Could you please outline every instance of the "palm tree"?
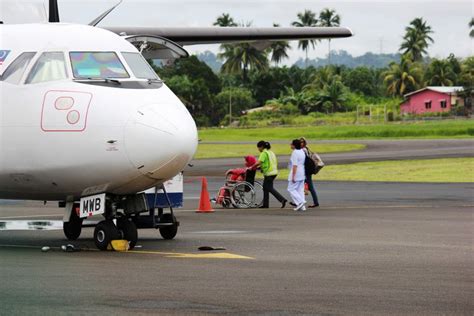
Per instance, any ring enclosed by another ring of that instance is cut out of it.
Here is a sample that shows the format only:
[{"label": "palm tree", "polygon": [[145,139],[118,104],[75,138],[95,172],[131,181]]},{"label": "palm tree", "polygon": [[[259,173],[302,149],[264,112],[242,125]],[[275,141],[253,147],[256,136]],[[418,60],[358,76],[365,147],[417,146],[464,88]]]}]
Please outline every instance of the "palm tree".
[{"label": "palm tree", "polygon": [[433,33],[431,27],[427,25],[425,20],[424,22],[422,18],[416,18],[410,22],[410,26],[406,27],[406,32],[401,45],[400,50],[404,53],[402,54],[408,56],[414,61],[418,61],[422,60],[424,54],[427,54],[427,49],[429,45],[429,42],[433,43],[434,42],[433,38],[428,35]]},{"label": "palm tree", "polygon": [[238,26],[230,15],[231,14],[225,13],[222,14],[222,15],[217,18],[216,22],[213,23],[214,26],[227,27],[234,27]]},{"label": "palm tree", "polygon": [[453,86],[454,82],[456,76],[450,64],[447,60],[442,60],[434,59],[431,63],[426,73],[426,77],[428,78],[427,83],[428,85],[441,86]]},{"label": "palm tree", "polygon": [[469,23],[469,27],[471,28],[470,33],[469,32],[470,37],[474,37],[474,17],[472,18],[471,19]]},{"label": "palm tree", "polygon": [[[270,49],[272,54],[271,57],[271,61],[275,63],[275,65],[277,65],[283,60],[281,59],[289,58],[287,51],[291,48],[290,44],[286,41],[275,41],[277,42],[272,42]],[[279,27],[279,24],[274,23],[273,26],[275,27]]]},{"label": "palm tree", "polygon": [[387,91],[390,95],[395,96],[403,96],[405,93],[413,91],[417,88],[420,81],[420,70],[417,64],[411,61],[411,59],[403,55],[399,65],[393,61],[388,68],[390,69],[383,73],[384,78],[384,82],[387,86]]},{"label": "palm tree", "polygon": [[268,62],[267,53],[259,50],[250,44],[248,43],[243,43],[236,45],[226,45],[223,47],[224,51],[217,56],[225,60],[221,70],[225,73],[242,73],[243,82],[247,82],[248,74],[249,69],[264,70],[268,68]]},{"label": "palm tree", "polygon": [[346,100],[345,93],[344,89],[345,89],[344,85],[339,80],[334,80],[329,84],[325,86],[323,90],[322,90],[316,94],[316,105],[320,110],[324,110],[327,112],[331,109],[333,113],[339,110],[343,109]]},{"label": "palm tree", "polygon": [[[335,27],[340,25],[340,17],[336,12],[335,10],[326,8],[324,10],[320,12],[319,19],[319,24],[320,26],[329,27]],[[331,39],[328,39],[328,65],[330,64],[331,44]]]},{"label": "palm tree", "polygon": [[[292,25],[296,27],[312,27],[317,26],[318,21],[315,13],[309,10],[306,10],[302,13],[298,13],[297,16],[299,20],[300,21],[296,21],[292,22]],[[314,50],[315,47],[316,41],[317,40],[303,40],[298,42],[298,48],[300,48],[304,51],[306,52],[306,64],[308,60],[308,51],[310,43]]]},{"label": "palm tree", "polygon": [[315,91],[324,89],[328,85],[335,81],[342,81],[341,76],[336,74],[333,67],[326,66],[316,70],[311,74],[309,79],[310,83],[305,85],[302,90],[309,91]]},{"label": "palm tree", "polygon": [[290,88],[286,87],[284,93],[281,93],[280,97],[278,98],[278,102],[285,104],[292,104],[298,108],[303,114],[307,114],[312,107],[313,100],[311,95],[303,91],[297,92],[291,87]]}]

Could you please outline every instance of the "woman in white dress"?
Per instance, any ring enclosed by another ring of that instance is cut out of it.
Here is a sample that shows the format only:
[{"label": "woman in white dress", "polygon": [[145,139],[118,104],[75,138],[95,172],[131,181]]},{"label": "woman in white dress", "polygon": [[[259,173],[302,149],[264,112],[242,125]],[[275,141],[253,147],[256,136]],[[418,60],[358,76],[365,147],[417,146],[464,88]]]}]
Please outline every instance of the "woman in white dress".
[{"label": "woman in white dress", "polygon": [[306,156],[304,152],[301,148],[301,141],[298,139],[294,139],[291,144],[292,152],[289,165],[288,190],[296,207],[293,209],[296,211],[306,211],[305,203],[306,204],[304,191],[305,175],[305,169],[304,165]]}]

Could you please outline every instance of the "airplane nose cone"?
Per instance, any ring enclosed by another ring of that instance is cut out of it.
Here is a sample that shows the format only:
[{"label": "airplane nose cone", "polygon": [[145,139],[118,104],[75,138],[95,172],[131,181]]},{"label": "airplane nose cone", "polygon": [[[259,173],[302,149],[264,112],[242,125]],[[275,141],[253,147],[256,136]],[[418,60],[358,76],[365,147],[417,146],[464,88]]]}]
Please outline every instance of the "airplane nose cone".
[{"label": "airplane nose cone", "polygon": [[130,118],[125,128],[125,147],[129,158],[133,165],[142,173],[151,178],[159,180],[170,178],[182,171],[192,158],[196,150],[198,141],[197,130],[195,123],[188,111],[182,105],[164,104],[157,104],[140,107]]}]

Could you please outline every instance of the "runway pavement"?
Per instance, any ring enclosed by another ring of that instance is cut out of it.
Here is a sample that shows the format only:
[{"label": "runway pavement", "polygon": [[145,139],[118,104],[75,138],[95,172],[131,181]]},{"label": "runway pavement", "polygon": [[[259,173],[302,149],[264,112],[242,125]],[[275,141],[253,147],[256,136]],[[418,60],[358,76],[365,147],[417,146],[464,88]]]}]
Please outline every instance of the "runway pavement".
[{"label": "runway pavement", "polygon": [[[72,244],[82,248],[82,252],[66,253],[54,248],[45,254],[40,251],[41,246],[59,247],[67,243],[61,230],[0,231],[0,315],[48,314],[223,315],[447,315],[471,315],[474,311],[474,264],[472,248],[474,184],[423,184],[324,182],[317,184],[322,207],[298,215],[289,208],[281,210],[274,201],[271,209],[235,210],[218,209],[212,214],[196,214],[198,187],[196,178],[189,178],[185,185],[186,199],[185,209],[177,212],[181,225],[177,238],[172,241],[163,241],[156,230],[140,230],[137,253],[96,252],[91,239],[93,228],[85,228],[81,238]],[[50,204],[44,205],[38,202],[22,202],[0,206],[0,224],[16,217],[20,220],[60,220],[61,210]],[[198,246],[223,246],[226,251],[198,252]],[[210,189],[215,190],[220,183],[218,178],[211,178]],[[277,182],[278,189],[284,192],[285,182]]]},{"label": "runway pavement", "polygon": [[[438,139],[434,140],[426,139],[418,140],[342,140],[320,141],[310,141],[310,147],[317,151],[317,143],[348,143],[367,144],[366,149],[359,151],[340,153],[321,154],[321,158],[328,164],[341,164],[372,161],[417,159],[447,158],[464,157],[474,157],[474,139]],[[209,159],[193,161],[193,167],[185,170],[186,175],[195,176],[207,175],[222,176],[228,169],[243,165],[243,157],[241,158]],[[286,168],[289,156],[279,156],[279,168]],[[282,141],[277,141],[273,143],[285,143]],[[241,144],[251,142],[236,142]],[[253,154],[257,155],[257,150]]]}]

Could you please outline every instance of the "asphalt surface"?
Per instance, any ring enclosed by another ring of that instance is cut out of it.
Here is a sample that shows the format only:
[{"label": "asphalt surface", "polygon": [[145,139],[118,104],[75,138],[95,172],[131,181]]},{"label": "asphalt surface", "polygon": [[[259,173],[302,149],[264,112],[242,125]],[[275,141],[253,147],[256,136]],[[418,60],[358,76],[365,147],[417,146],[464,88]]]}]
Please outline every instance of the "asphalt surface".
[{"label": "asphalt surface", "polygon": [[[213,159],[196,161],[185,173],[185,206],[176,212],[181,224],[177,239],[170,241],[162,240],[155,229],[140,230],[138,246],[133,253],[97,252],[92,239],[93,228],[84,228],[81,238],[73,244],[79,252],[63,252],[60,247],[69,243],[64,237],[61,228],[62,210],[51,203],[20,201],[0,201],[0,315],[50,314],[221,315],[447,315],[472,315],[474,311],[474,268],[473,245],[474,184],[380,183],[358,182],[317,182],[317,188],[321,207],[297,214],[289,208],[284,209],[272,198],[270,209],[224,210],[215,205],[215,212],[210,214],[195,214],[198,203],[201,176],[207,176],[211,198],[222,184],[225,170],[241,165],[241,159]],[[353,141],[368,145],[363,151],[322,155],[325,162],[331,164],[397,159],[461,157],[474,157],[474,141],[470,139],[448,140]],[[201,246],[223,247],[227,250],[203,252],[197,249]],[[276,188],[286,196],[286,181],[276,181]],[[285,167],[288,157],[279,157],[281,166]],[[50,251],[41,253],[42,246],[52,247]]]},{"label": "asphalt surface", "polygon": [[[189,178],[185,186],[186,199],[185,210],[176,211],[181,224],[177,239],[164,242],[156,230],[140,230],[137,252],[120,253],[95,251],[92,238],[92,228],[85,228],[81,237],[74,245],[81,248],[81,252],[66,253],[57,248],[67,243],[61,230],[0,230],[0,315],[48,314],[223,315],[439,315],[472,315],[474,311],[473,208],[474,184],[426,184],[323,182],[317,184],[322,207],[300,214],[289,209],[280,209],[274,200],[271,209],[233,210],[216,209],[213,214],[196,214],[198,183],[196,178]],[[20,202],[0,206],[0,223],[20,223],[20,219],[30,222],[30,226],[45,227],[41,220],[60,220],[62,211],[53,205],[34,202]],[[223,246],[226,251],[198,252],[198,246]],[[219,178],[210,178],[210,191],[216,190],[220,183]],[[39,251],[42,246],[57,247],[46,253]],[[285,182],[277,182],[277,188],[285,193]]]},{"label": "asphalt surface", "polygon": [[[367,144],[366,149],[352,152],[323,154],[321,156],[323,160],[326,164],[341,164],[372,161],[444,158],[469,157],[474,157],[474,139],[442,139],[430,140],[346,140],[340,141],[336,140],[326,141],[309,141],[311,148],[316,151],[318,143],[346,143]],[[228,169],[243,165],[243,158],[210,159],[193,161],[193,167],[185,170],[185,175],[196,176],[222,176]],[[289,158],[288,156],[279,156],[279,168],[286,168]],[[247,144],[250,142],[237,142],[237,144]],[[276,143],[282,143],[282,141],[277,141]],[[257,155],[257,151],[253,154]]]}]

